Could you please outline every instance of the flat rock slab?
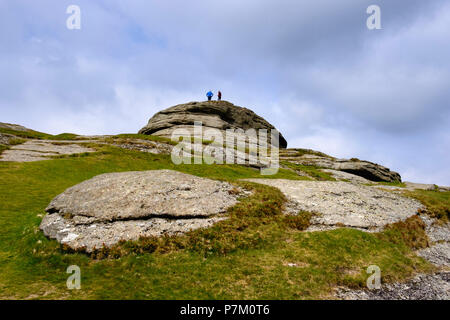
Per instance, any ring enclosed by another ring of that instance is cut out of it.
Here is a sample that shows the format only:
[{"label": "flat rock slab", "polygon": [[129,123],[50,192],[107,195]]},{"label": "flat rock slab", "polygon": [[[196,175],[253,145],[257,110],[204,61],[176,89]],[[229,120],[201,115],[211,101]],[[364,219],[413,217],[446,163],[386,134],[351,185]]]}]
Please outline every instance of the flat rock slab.
[{"label": "flat rock slab", "polygon": [[72,187],[53,199],[46,210],[49,214],[44,217],[40,227],[46,235],[74,248],[86,247],[87,252],[104,245],[109,246],[121,240],[135,240],[142,236],[156,236],[164,234],[174,234],[208,226],[222,219],[227,208],[235,204],[238,195],[231,191],[234,187],[228,183],[198,177],[171,170],[153,170],[149,171],[126,172],[102,174]]},{"label": "flat rock slab", "polygon": [[28,162],[46,160],[50,160],[52,156],[76,154],[88,152],[95,152],[95,150],[81,146],[72,142],[67,142],[44,140],[29,140],[22,144],[12,146],[10,150],[5,150],[0,157],[0,161]]},{"label": "flat rock slab", "polygon": [[303,181],[279,179],[245,179],[248,181],[269,185],[277,188],[286,195],[288,199],[296,204],[298,210],[303,210],[318,213],[310,220],[314,227],[317,231],[317,226],[321,226],[325,229],[336,226],[344,226],[373,231],[377,231],[387,224],[393,223],[404,220],[417,213],[418,209],[423,207],[420,203],[415,200],[393,193],[366,186],[353,184],[345,182],[325,181]]},{"label": "flat rock slab", "polygon": [[40,226],[46,236],[53,239],[74,249],[83,249],[88,253],[103,247],[110,247],[122,240],[126,241],[131,240],[137,240],[141,237],[145,237],[180,234],[196,229],[210,227],[215,223],[225,219],[225,217],[178,219],[152,218],[144,220],[132,220],[86,224],[78,224],[73,220],[64,218],[58,214],[49,214],[44,217]]}]

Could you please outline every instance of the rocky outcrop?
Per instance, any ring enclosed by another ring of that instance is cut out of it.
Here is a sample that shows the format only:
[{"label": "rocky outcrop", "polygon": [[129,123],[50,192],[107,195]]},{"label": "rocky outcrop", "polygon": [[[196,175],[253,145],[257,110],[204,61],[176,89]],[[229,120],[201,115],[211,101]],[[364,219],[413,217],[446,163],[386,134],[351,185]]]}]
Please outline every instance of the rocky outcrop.
[{"label": "rocky outcrop", "polygon": [[288,161],[293,163],[305,165],[311,165],[322,168],[337,170],[353,174],[362,177],[371,181],[400,182],[401,178],[400,174],[378,164],[357,159],[339,159],[331,157],[314,154],[304,154],[300,156],[296,156],[293,154],[284,154],[280,156],[280,160]]},{"label": "rocky outcrop", "polygon": [[154,170],[148,171],[113,173],[102,174],[72,187],[53,199],[46,209],[48,213],[43,219],[40,227],[46,236],[56,239],[74,249],[84,249],[89,252],[104,246],[109,247],[122,240],[136,240],[140,237],[159,236],[165,234],[176,234],[199,228],[211,226],[215,222],[225,219],[223,215],[229,207],[235,204],[238,195],[233,186],[227,183],[194,176],[170,170]]},{"label": "rocky outcrop", "polygon": [[[253,129],[257,130],[262,129],[273,130],[275,127],[249,109],[233,105],[232,103],[225,101],[207,101],[205,102],[193,102],[177,105],[161,111],[156,114],[151,118],[146,126],[138,132],[142,134],[162,136],[170,138],[174,130],[179,128],[189,130],[192,134],[194,122],[202,122],[204,129],[212,128],[224,131],[223,135],[225,138],[225,129]],[[279,141],[279,145],[282,149],[287,147],[287,142],[280,132]]]},{"label": "rocky outcrop", "polygon": [[9,150],[5,150],[0,157],[0,161],[30,162],[34,161],[49,160],[55,156],[77,154],[96,151],[94,149],[81,146],[70,141],[64,142],[66,141],[37,140],[29,140],[21,144],[12,146]]},{"label": "rocky outcrop", "polygon": [[0,128],[2,128],[17,131],[21,131],[23,132],[28,131],[32,131],[32,130],[20,125],[7,123],[0,122]]}]

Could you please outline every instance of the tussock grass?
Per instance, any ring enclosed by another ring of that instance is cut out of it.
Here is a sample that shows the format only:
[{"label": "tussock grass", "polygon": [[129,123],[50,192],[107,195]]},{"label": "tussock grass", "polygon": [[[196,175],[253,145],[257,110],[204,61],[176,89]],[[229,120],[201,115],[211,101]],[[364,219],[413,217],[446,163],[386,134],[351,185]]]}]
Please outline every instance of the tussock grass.
[{"label": "tussock grass", "polygon": [[18,138],[13,138],[9,140],[9,145],[17,145],[22,144],[27,141],[26,139]]},{"label": "tussock grass", "polygon": [[319,156],[329,158],[334,158],[326,154],[319,151],[311,150],[313,149],[308,149],[296,148],[295,151],[297,152],[295,156],[301,157],[302,156],[306,154]]},{"label": "tussock grass", "polygon": [[425,224],[419,216],[415,215],[405,220],[386,226],[382,233],[377,234],[381,239],[385,239],[393,243],[398,244],[405,245],[413,249],[419,249],[429,247],[430,241],[425,231]]}]

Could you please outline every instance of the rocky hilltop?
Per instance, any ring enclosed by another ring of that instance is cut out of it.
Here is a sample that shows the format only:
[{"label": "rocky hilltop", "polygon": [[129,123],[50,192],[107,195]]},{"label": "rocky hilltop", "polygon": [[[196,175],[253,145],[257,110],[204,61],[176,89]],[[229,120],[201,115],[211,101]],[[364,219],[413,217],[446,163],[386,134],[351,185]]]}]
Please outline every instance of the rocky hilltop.
[{"label": "rocky hilltop", "polygon": [[[161,111],[155,114],[139,132],[141,134],[161,136],[170,138],[174,130],[182,128],[188,130],[192,135],[194,121],[201,121],[204,128],[213,128],[223,131],[225,136],[225,129],[265,129],[270,130],[276,128],[259,115],[249,109],[237,106],[227,101],[206,101],[204,102],[191,102],[174,106]],[[326,169],[330,169],[349,173],[371,181],[400,182],[401,178],[400,174],[380,165],[367,161],[362,161],[358,159],[338,159],[312,150],[298,149],[287,149],[280,153],[280,159],[290,163],[311,166]],[[287,148],[287,142],[280,132],[280,137],[279,146],[284,149]]]},{"label": "rocky hilltop", "polygon": [[[226,129],[256,129],[254,130],[265,129],[270,130],[275,129],[275,127],[249,109],[233,105],[232,103],[225,101],[207,101],[203,102],[190,102],[185,104],[181,104],[168,108],[157,113],[149,120],[147,125],[138,132],[142,134],[170,137],[175,129],[182,128],[191,131],[195,121],[201,121],[204,128],[212,128],[224,131],[224,137]],[[280,132],[280,138],[279,145],[282,149],[287,147],[287,142]]]}]

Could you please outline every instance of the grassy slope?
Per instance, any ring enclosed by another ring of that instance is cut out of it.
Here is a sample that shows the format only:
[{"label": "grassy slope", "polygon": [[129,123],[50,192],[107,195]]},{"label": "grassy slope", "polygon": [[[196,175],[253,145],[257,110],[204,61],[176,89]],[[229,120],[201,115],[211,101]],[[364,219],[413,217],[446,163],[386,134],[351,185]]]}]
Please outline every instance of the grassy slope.
[{"label": "grassy slope", "polygon": [[305,173],[309,176],[312,177],[317,180],[326,181],[326,180],[331,181],[336,181],[336,179],[332,177],[332,173],[322,171],[319,167],[311,165],[302,165],[287,161],[280,161],[280,165],[297,171],[301,171]]},{"label": "grassy slope", "polygon": [[405,195],[415,198],[421,202],[425,205],[427,209],[427,213],[431,216],[438,219],[441,223],[448,223],[450,219],[450,191],[440,192],[436,190],[432,191],[428,190],[417,190],[413,191],[406,191]]},{"label": "grassy slope", "polygon": [[[264,189],[261,197],[244,201],[236,212],[243,212],[240,220],[230,219],[230,224],[215,226],[216,230],[228,230],[232,236],[221,237],[214,229],[196,234],[196,238],[203,245],[149,253],[134,251],[120,258],[96,260],[83,254],[63,252],[56,241],[46,239],[38,229],[45,208],[52,198],[69,187],[84,180],[105,172],[170,168],[197,175],[232,181],[241,178],[260,177],[258,171],[238,166],[192,165],[174,166],[169,156],[146,154],[103,146],[103,152],[75,157],[28,163],[0,163],[0,298],[70,298],[125,299],[139,298],[160,299],[235,299],[243,298],[280,299],[322,298],[328,295],[331,288],[337,285],[363,286],[367,277],[364,270],[373,263],[381,267],[383,280],[396,280],[411,276],[414,272],[430,270],[430,266],[412,253],[411,249],[401,240],[391,241],[389,236],[382,236],[349,229],[341,229],[325,232],[303,233],[280,222],[277,209],[270,209],[271,203],[281,196],[276,189]],[[80,265],[82,276],[82,290],[68,290],[65,285],[68,275],[64,271],[71,264]],[[277,178],[296,178],[292,172],[281,169]],[[257,218],[258,204],[265,216]],[[252,217],[245,217],[246,207],[253,213]],[[248,227],[241,228],[246,220],[251,221]],[[299,267],[289,267],[286,263],[296,263]],[[220,250],[226,245],[233,250]]]}]

